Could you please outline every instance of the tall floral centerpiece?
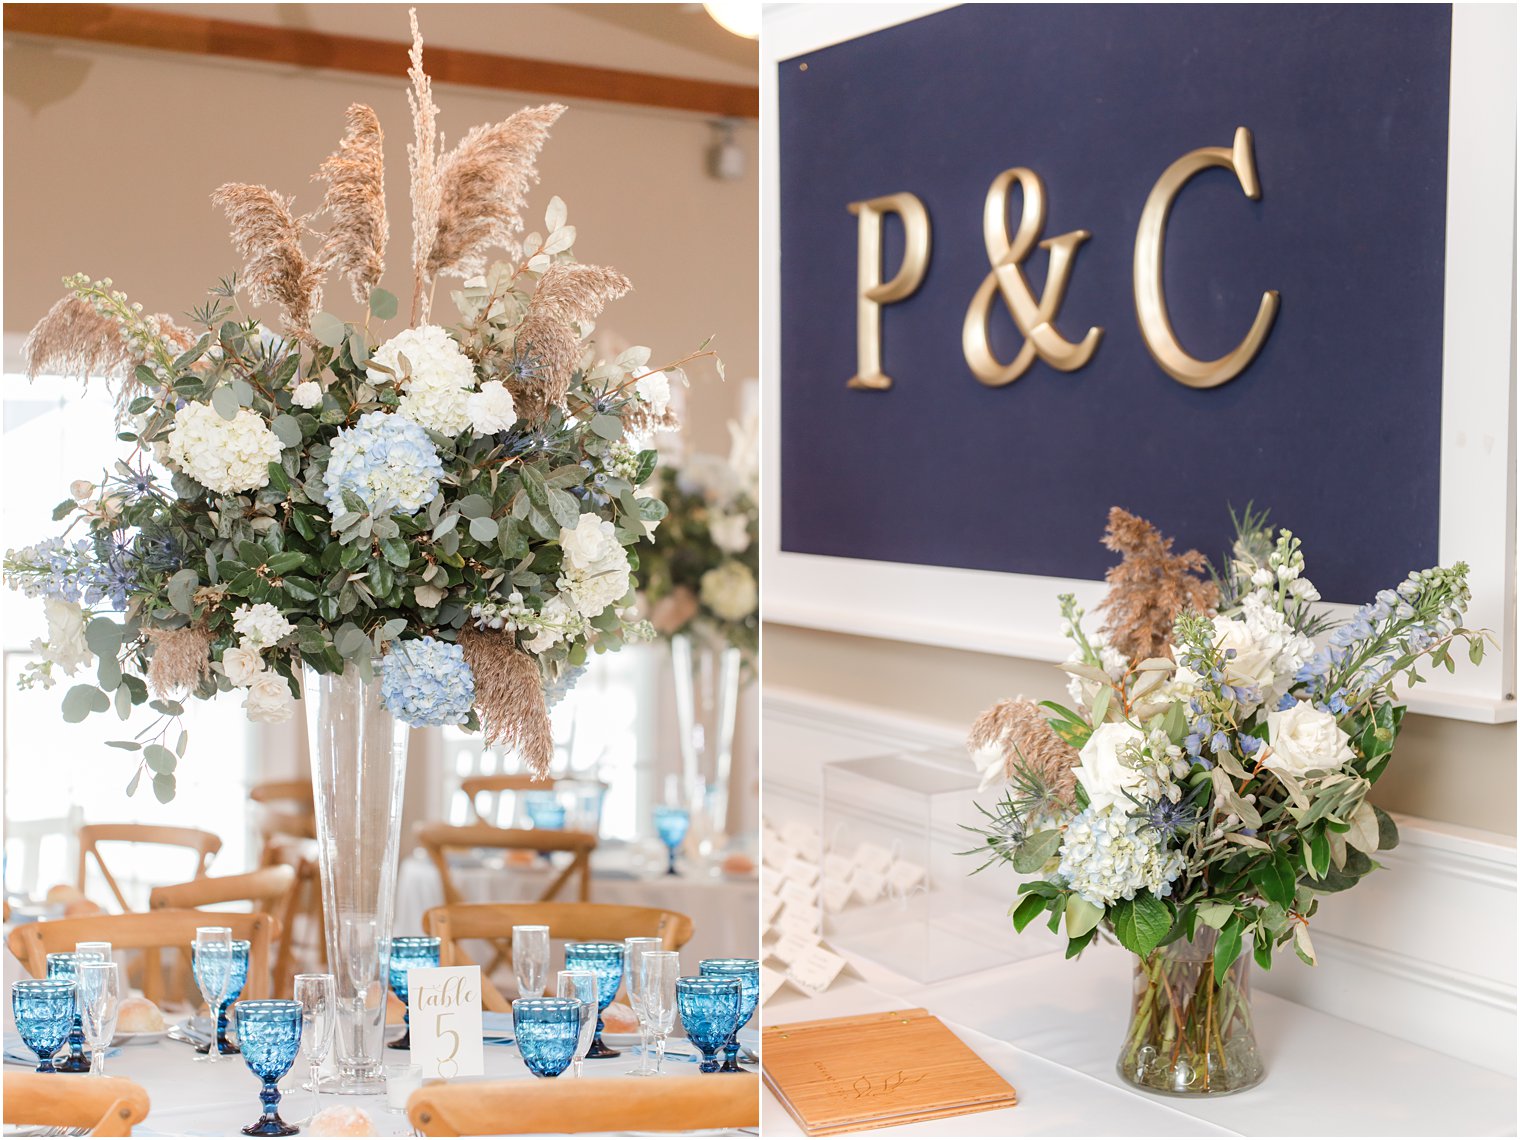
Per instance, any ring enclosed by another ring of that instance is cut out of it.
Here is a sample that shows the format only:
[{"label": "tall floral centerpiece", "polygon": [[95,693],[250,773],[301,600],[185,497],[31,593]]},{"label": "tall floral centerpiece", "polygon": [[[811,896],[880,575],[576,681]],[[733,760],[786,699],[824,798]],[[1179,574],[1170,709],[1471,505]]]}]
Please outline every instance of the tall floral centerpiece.
[{"label": "tall floral centerpiece", "polygon": [[1105,542],[1125,558],[1110,574],[1103,630],[1089,635],[1073,596],[1061,597],[1062,628],[1075,647],[1068,663],[1070,702],[1001,701],[977,720],[967,743],[988,787],[1003,785],[983,833],[984,866],[1005,862],[1026,876],[1010,914],[1019,931],[1046,913],[1052,932],[1064,926],[1071,958],[1104,930],[1137,957],[1132,1018],[1118,1064],[1123,1078],[1142,1088],[1176,1094],[1220,1094],[1251,1087],[1264,1075],[1252,1030],[1247,974],[1251,960],[1269,969],[1275,948],[1287,946],[1311,966],[1316,959],[1308,928],[1322,896],[1348,889],[1378,866],[1374,856],[1398,843],[1395,822],[1366,798],[1391,758],[1404,711],[1392,693],[1398,677],[1416,684],[1425,665],[1455,669],[1452,648],[1461,640],[1478,663],[1487,635],[1460,626],[1469,595],[1464,564],[1415,572],[1337,625],[1320,612],[1298,539],[1247,510],[1225,568],[1210,581],[1201,576],[1206,560],[1194,550],[1178,555],[1150,523],[1114,508]]},{"label": "tall floral centerpiece", "polygon": [[[586,339],[602,306],[630,289],[622,274],[574,259],[575,231],[559,198],[550,200],[542,231],[523,235],[522,213],[546,133],[565,108],[540,106],[470,131],[443,154],[414,13],[411,70],[415,139],[409,148],[412,227],[409,322],[399,320],[397,298],[379,287],[387,242],[381,124],[368,106],[351,106],[346,137],[315,175],[327,188],[316,212],[297,216],[290,200],[259,185],[227,184],[214,193],[247,264],[193,313],[193,329],[144,312],[107,279],[67,278],[68,293],[33,330],[26,345],[29,372],[105,378],[116,388],[125,456],[97,478],[79,480],[55,512],[66,533],[5,555],[6,581],[45,603],[48,632],[22,685],[72,679],[61,704],[66,721],[112,714],[128,727],[111,744],[131,760],[130,795],[146,775],[158,800],[170,800],[189,742],[179,723],[186,701],[237,692],[252,721],[282,722],[306,696],[329,955],[341,997],[337,1054],[343,1090],[378,1089],[407,726],[458,725],[516,749],[534,774],[545,774],[553,753],[548,707],[589,655],[653,634],[634,607],[640,548],[666,507],[640,492],[658,458],[641,440],[674,425],[644,348],[603,361]],[[321,309],[323,281],[334,270],[348,280],[361,314],[352,322]],[[457,277],[455,325],[433,323],[436,285]],[[278,306],[283,328],[275,335],[243,310],[242,301]]]},{"label": "tall floral centerpiece", "polygon": [[715,843],[727,827],[730,814],[732,753],[739,696],[744,682],[753,675],[758,642],[758,423],[752,415],[742,423],[730,423],[731,448],[728,457],[701,453],[656,469],[655,487],[669,509],[655,540],[640,550],[645,599],[653,627],[670,645],[684,782],[707,843]]}]

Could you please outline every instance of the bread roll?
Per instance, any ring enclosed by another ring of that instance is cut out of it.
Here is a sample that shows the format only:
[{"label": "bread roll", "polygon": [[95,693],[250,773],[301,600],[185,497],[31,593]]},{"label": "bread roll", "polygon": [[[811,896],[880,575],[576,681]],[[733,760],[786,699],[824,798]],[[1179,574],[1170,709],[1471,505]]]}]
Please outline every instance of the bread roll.
[{"label": "bread roll", "polygon": [[302,1129],[307,1136],[325,1137],[358,1136],[368,1137],[376,1135],[372,1120],[365,1111],[350,1105],[339,1104],[323,1109],[314,1115]]},{"label": "bread roll", "polygon": [[151,1000],[141,997],[129,997],[120,1001],[117,1024],[118,1033],[163,1032],[166,1028],[166,1022],[160,1010]]}]

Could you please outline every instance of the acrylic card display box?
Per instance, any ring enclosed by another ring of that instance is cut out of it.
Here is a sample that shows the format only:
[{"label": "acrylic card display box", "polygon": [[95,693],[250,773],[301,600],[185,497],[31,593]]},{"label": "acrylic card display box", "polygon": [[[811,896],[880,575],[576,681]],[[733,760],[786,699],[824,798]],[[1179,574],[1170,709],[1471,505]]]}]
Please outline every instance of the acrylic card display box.
[{"label": "acrylic card display box", "polygon": [[1054,950],[1054,940],[1016,936],[1007,909],[1017,879],[1010,866],[1001,865],[972,876],[982,857],[963,854],[985,842],[966,828],[987,822],[976,803],[992,807],[998,792],[977,793],[978,779],[963,750],[942,749],[836,761],[823,765],[821,901],[824,937],[842,953],[873,961],[916,981],[934,982]]}]

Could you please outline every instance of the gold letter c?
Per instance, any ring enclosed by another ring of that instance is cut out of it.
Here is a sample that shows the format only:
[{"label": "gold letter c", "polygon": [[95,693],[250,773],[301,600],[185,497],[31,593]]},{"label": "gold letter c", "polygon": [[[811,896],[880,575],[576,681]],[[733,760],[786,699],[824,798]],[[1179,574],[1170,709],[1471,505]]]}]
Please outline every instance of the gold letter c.
[{"label": "gold letter c", "polygon": [[1202,170],[1219,165],[1235,173],[1246,196],[1256,201],[1262,195],[1254,163],[1251,131],[1240,126],[1235,133],[1233,148],[1209,147],[1196,149],[1172,163],[1155,184],[1145,204],[1137,232],[1133,272],[1137,314],[1142,335],[1154,359],[1171,377],[1192,388],[1215,388],[1236,376],[1251,363],[1269,334],[1279,307],[1279,293],[1270,290],[1263,294],[1255,320],[1245,338],[1226,355],[1211,361],[1197,360],[1182,348],[1170,323],[1162,276],[1165,233],[1170,208],[1177,194],[1189,180]]}]

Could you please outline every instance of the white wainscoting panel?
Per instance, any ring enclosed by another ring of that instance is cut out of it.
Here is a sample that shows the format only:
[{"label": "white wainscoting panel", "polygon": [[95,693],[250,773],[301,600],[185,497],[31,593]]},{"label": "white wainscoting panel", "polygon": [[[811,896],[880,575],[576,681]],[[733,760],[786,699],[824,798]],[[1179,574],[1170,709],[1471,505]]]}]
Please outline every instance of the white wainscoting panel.
[{"label": "white wainscoting panel", "polygon": [[[1310,969],[1291,954],[1279,955],[1271,972],[1254,971],[1255,984],[1264,991],[1508,1075],[1516,1072],[1516,850],[1513,838],[1411,817],[1399,817],[1401,846],[1377,857],[1383,867],[1347,893],[1324,897],[1311,927],[1320,965]],[[776,825],[798,818],[819,825],[823,765],[830,761],[959,745],[967,728],[767,684],[763,713],[764,816]],[[1011,900],[1015,889],[1010,875],[1005,898]]]}]

